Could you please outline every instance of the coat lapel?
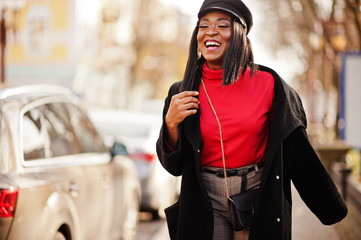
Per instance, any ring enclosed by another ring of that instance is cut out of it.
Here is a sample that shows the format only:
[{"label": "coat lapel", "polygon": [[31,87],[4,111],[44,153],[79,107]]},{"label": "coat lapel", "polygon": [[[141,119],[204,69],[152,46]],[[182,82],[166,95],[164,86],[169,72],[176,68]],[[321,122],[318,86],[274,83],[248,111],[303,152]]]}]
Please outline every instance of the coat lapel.
[{"label": "coat lapel", "polygon": [[201,143],[200,124],[200,116],[199,111],[197,114],[187,117],[184,121],[184,132],[187,139],[192,147],[194,151],[198,151],[200,148]]},{"label": "coat lapel", "polygon": [[[200,121],[200,110],[199,108],[197,114],[189,116],[184,120],[184,132],[193,150],[194,151],[199,152],[201,145]],[[200,80],[200,76],[199,79],[194,85],[192,88],[193,91],[199,91]]]}]

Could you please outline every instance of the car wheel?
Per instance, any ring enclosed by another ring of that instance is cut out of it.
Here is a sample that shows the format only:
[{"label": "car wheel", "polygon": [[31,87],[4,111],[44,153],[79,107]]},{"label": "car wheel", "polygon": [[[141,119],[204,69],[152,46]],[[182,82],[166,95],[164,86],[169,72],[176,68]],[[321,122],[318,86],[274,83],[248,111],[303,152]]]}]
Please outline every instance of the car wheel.
[{"label": "car wheel", "polygon": [[124,224],[124,229],[122,239],[135,239],[136,234],[136,230],[138,222],[139,205],[140,205],[137,195],[138,194],[133,194],[133,196],[132,201],[129,201],[128,205],[128,209],[127,213],[125,217]]},{"label": "car wheel", "polygon": [[59,232],[57,232],[54,236],[53,240],[66,240],[65,235],[64,237],[63,233]]}]

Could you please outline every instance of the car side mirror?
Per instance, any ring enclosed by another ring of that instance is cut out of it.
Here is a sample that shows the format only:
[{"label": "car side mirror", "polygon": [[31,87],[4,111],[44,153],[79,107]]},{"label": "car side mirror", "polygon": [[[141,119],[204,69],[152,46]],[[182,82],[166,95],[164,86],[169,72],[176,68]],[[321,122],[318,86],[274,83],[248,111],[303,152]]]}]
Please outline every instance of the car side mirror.
[{"label": "car side mirror", "polygon": [[111,152],[112,156],[113,157],[117,155],[125,155],[125,156],[129,154],[126,147],[123,143],[115,141],[112,146],[111,148]]}]

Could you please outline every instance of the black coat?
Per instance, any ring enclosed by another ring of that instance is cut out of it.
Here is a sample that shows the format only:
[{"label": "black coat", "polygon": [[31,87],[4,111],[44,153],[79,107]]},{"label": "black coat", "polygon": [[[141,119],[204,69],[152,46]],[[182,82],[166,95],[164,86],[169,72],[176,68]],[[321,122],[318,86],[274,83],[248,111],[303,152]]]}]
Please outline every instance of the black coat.
[{"label": "black coat", "polygon": [[[275,80],[274,89],[274,109],[268,142],[265,152],[265,161],[261,184],[260,197],[255,209],[256,217],[255,223],[250,232],[249,240],[273,240],[291,239],[291,180],[305,203],[323,224],[329,225],[340,221],[347,215],[347,208],[334,183],[317,156],[308,139],[306,131],[306,119],[301,101],[296,92],[289,86],[272,70],[259,65],[260,71],[266,71],[272,74]],[[213,233],[213,215],[211,203],[206,191],[200,179],[200,151],[201,143],[199,113],[185,119],[179,127],[180,132],[176,150],[169,154],[165,151],[166,147],[164,140],[166,129],[164,123],[157,144],[157,153],[162,164],[167,171],[176,176],[182,175],[181,195],[176,203],[165,210],[171,239],[185,240],[198,239],[211,240]],[[180,82],[173,84],[165,101],[163,120],[169,108],[171,97],[179,92]]]}]

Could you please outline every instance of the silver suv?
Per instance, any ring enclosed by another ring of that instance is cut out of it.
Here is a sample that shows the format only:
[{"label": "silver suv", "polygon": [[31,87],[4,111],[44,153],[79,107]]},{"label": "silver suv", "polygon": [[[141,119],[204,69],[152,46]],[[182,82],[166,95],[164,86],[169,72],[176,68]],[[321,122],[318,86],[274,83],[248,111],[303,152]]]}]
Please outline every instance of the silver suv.
[{"label": "silver suv", "polygon": [[140,198],[140,183],[134,163],[130,159],[119,155],[113,158],[109,150],[104,145],[101,138],[83,110],[79,99],[68,89],[51,85],[31,85],[0,90],[0,240],[48,240],[133,239],[135,235]]}]

